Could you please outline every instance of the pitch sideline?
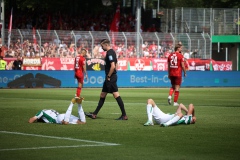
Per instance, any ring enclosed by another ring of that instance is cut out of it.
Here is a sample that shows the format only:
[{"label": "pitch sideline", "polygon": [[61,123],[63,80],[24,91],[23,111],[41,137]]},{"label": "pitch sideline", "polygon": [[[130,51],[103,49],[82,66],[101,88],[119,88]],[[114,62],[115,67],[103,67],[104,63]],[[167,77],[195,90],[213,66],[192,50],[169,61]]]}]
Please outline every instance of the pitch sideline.
[{"label": "pitch sideline", "polygon": [[0,151],[4,151],[19,150],[23,150],[42,149],[46,149],[63,148],[72,148],[83,147],[87,147],[104,146],[114,146],[119,145],[121,144],[112,143],[108,143],[95,141],[79,139],[70,138],[66,137],[66,138],[63,137],[49,136],[35,134],[31,134],[18,132],[0,131],[0,133],[13,134],[27,136],[32,136],[46,138],[56,139],[67,140],[81,142],[93,143],[95,144],[85,145],[81,145],[65,146],[57,146],[41,147],[24,148],[14,148],[4,149],[0,149]]}]

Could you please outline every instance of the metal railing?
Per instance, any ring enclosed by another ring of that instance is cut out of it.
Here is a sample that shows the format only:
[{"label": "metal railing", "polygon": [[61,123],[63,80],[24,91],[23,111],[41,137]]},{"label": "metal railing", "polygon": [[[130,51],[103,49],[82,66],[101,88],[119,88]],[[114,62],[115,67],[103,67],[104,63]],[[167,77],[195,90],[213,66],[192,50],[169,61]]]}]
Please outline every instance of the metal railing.
[{"label": "metal railing", "polygon": [[238,8],[232,8],[230,9],[222,8],[176,8],[174,9],[162,9],[163,13],[164,13],[162,17],[161,18],[161,30],[164,32],[168,32],[170,31],[176,33],[207,33],[211,35],[240,35],[240,9]]},{"label": "metal railing", "polygon": [[216,9],[210,8],[177,8],[173,10],[175,14],[174,28],[174,32],[177,33],[181,33],[185,32],[190,33],[208,33],[211,35],[240,35],[240,9],[238,8],[230,8],[232,9],[220,8]]},{"label": "metal railing", "polygon": [[[62,56],[60,48],[66,46],[65,50],[67,55],[69,48],[73,43],[75,52],[79,48],[86,48],[88,51],[91,57],[95,57],[99,52],[101,52],[99,48],[101,48],[99,44],[100,40],[105,39],[109,39],[113,45],[113,49],[115,49],[119,57],[121,55],[124,57],[144,57],[145,48],[148,47],[147,52],[154,57],[158,58],[163,57],[166,50],[170,50],[173,51],[175,44],[182,43],[183,47],[183,52],[198,52],[197,56],[204,59],[211,58],[211,39],[209,34],[205,33],[165,33],[149,32],[145,32],[138,34],[135,32],[102,32],[92,31],[94,32],[86,31],[73,31],[51,30],[52,31],[44,30],[36,30],[36,34],[37,48],[39,49],[34,48],[33,30],[17,30],[13,29],[11,36],[11,44],[9,48],[16,49],[16,44],[20,40],[21,45],[19,45],[21,52],[21,56],[26,56],[26,52],[29,52],[29,49],[33,48],[37,51],[40,56],[47,56],[51,53],[56,52],[54,57],[60,57]],[[6,35],[5,42],[8,42],[8,39]],[[8,35],[7,31],[5,34]]]}]

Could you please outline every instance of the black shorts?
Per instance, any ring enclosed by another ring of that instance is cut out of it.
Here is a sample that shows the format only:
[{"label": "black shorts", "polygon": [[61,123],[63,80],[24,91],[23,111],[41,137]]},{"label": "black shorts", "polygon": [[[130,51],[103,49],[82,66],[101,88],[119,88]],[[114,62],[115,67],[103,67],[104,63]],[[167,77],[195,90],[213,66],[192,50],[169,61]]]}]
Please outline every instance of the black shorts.
[{"label": "black shorts", "polygon": [[105,80],[103,84],[102,91],[103,92],[111,93],[116,92],[118,92],[117,80],[117,76],[118,75],[115,74],[111,75],[110,81],[107,80],[107,76],[106,75]]}]

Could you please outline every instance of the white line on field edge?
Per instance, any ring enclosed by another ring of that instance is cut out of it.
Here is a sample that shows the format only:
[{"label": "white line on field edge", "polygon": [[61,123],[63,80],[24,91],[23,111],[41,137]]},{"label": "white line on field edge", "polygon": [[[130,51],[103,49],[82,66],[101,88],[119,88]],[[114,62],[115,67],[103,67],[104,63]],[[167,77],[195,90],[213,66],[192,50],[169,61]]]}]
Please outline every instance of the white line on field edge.
[{"label": "white line on field edge", "polygon": [[4,149],[0,149],[0,151],[4,151],[17,150],[26,150],[39,149],[62,148],[68,148],[85,147],[102,146],[112,146],[121,145],[119,144],[113,143],[109,143],[94,141],[89,140],[77,139],[65,137],[65,138],[63,137],[49,136],[34,134],[30,134],[18,132],[1,131],[0,132],[0,133],[13,134],[26,136],[30,136],[46,138],[57,139],[63,140],[67,140],[80,142],[95,143],[91,145],[80,145],[64,146],[57,146],[41,147],[24,148],[16,148]]}]

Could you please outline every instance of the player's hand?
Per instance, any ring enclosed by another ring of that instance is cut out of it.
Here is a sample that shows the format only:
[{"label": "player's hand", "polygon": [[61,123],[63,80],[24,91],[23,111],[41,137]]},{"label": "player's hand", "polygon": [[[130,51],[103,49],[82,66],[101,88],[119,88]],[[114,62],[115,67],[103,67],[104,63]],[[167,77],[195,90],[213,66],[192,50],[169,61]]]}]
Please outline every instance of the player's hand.
[{"label": "player's hand", "polygon": [[188,74],[184,73],[184,77],[187,77],[187,75]]},{"label": "player's hand", "polygon": [[85,75],[85,79],[88,79],[88,75]]}]

